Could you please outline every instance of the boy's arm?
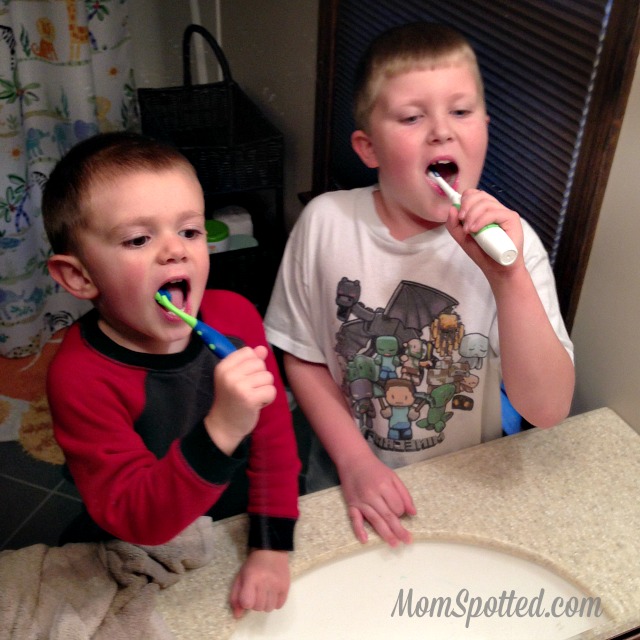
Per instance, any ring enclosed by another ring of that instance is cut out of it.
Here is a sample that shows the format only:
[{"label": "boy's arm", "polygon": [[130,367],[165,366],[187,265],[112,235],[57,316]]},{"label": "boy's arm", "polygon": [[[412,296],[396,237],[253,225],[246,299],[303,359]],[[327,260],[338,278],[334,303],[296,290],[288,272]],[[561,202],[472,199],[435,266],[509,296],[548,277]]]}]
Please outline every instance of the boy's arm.
[{"label": "boy's arm", "polygon": [[234,456],[227,456],[211,441],[201,421],[184,438],[175,440],[161,459],[150,451],[134,428],[132,416],[140,415],[146,403],[145,387],[146,373],[142,368],[121,366],[86,347],[77,324],[73,325],[49,369],[47,384],[54,434],[65,455],[65,459],[89,513],[96,524],[116,537],[132,543],[150,545],[164,544],[204,513],[218,500],[245,459],[241,446]]},{"label": "boy's arm", "polygon": [[[530,423],[541,428],[551,427],[565,418],[570,410],[575,380],[574,366],[570,356],[552,326],[523,256],[524,236],[520,216],[514,211],[508,209],[490,195],[480,190],[470,189],[464,192],[460,213],[452,206],[447,224],[448,231],[482,270],[489,282],[496,301],[502,374],[507,394],[515,409]],[[499,223],[519,248],[519,257],[510,267],[499,265],[482,251],[469,233],[480,229],[491,222]]]},{"label": "boy's arm", "polygon": [[416,511],[408,491],[395,472],[378,460],[358,430],[344,398],[325,365],[305,361],[285,353],[284,361],[288,379],[297,402],[335,464],[339,473],[343,492],[355,534],[362,544],[368,540],[363,520],[367,521],[388,544],[395,546],[400,542],[410,543],[411,536],[401,523],[400,517],[405,514],[414,515]]},{"label": "boy's arm", "polygon": [[298,515],[298,481],[301,465],[298,455],[291,413],[278,366],[273,353],[268,346],[261,317],[250,302],[230,292],[210,291],[206,295],[214,311],[233,309],[235,313],[211,318],[215,326],[224,327],[227,332],[232,333],[242,327],[240,336],[245,344],[256,349],[267,349],[265,363],[276,391],[274,400],[262,408],[252,435],[247,473],[250,482],[248,511],[249,519],[248,556],[234,579],[229,600],[234,617],[240,618],[247,609],[266,612],[281,608],[286,600],[290,584],[289,553],[294,547],[294,530]]},{"label": "boy's arm", "polygon": [[570,410],[575,380],[574,366],[570,356],[558,338],[551,324],[529,273],[523,263],[490,281],[497,307],[502,373],[506,392],[515,409],[530,423],[541,428],[551,427],[565,418]]},{"label": "boy's arm", "polygon": [[[208,291],[204,311],[213,310],[213,315],[202,315],[224,333],[239,336],[246,345],[255,349],[267,349],[265,364],[276,391],[275,399],[261,409],[251,440],[249,462],[247,473],[250,485],[248,511],[250,524],[248,545],[253,548],[286,551],[293,550],[295,524],[298,516],[298,482],[301,465],[298,455],[292,419],[284,387],[274,355],[268,345],[261,316],[250,302],[236,294],[225,291]],[[222,313],[220,309],[233,310],[233,313]],[[224,359],[217,368],[224,364]]]}]

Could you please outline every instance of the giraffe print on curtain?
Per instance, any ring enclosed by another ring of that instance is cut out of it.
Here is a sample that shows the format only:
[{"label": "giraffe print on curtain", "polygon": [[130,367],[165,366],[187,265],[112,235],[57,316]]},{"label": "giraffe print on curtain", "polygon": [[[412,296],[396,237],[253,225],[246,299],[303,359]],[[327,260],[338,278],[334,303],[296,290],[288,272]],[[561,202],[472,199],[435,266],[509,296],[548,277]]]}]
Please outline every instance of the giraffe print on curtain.
[{"label": "giraffe print on curtain", "polygon": [[63,0],[65,1],[68,18],[68,23],[70,46],[70,60],[75,61],[80,59],[82,46],[88,44],[89,40],[89,31],[87,26],[79,25],[77,21],[76,0]]}]

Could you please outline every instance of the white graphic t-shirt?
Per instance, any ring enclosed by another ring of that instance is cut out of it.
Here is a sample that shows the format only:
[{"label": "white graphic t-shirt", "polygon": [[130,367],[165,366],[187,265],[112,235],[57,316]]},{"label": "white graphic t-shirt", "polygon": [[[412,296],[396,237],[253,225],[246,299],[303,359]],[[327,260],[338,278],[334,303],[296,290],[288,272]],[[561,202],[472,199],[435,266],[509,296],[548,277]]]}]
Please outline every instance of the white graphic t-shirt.
[{"label": "white graphic t-shirt", "polygon": [[[375,212],[372,187],[322,194],[307,205],[291,234],[265,321],[268,341],[302,360],[326,364],[347,399],[357,425],[378,457],[393,468],[467,447],[501,435],[499,349],[495,301],[485,276],[442,226],[404,241],[395,240]],[[554,280],[545,249],[531,227],[523,220],[525,261],[556,333],[572,356],[572,346],[559,312]]]}]

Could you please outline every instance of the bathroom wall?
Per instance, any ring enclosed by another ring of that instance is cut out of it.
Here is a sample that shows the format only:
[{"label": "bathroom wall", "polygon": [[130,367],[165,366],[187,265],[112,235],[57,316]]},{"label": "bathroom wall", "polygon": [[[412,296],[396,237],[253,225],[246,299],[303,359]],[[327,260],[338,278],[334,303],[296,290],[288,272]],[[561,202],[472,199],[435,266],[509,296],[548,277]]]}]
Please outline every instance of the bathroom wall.
[{"label": "bathroom wall", "polygon": [[[608,405],[640,433],[640,340],[637,334],[640,315],[640,253],[636,244],[640,236],[640,187],[636,174],[640,164],[640,70],[638,66],[618,145],[572,335],[576,352],[577,382],[573,414]],[[302,209],[296,194],[311,187],[316,43],[318,0],[219,0],[200,3],[201,21],[212,33],[218,34],[235,78],[286,136],[286,219],[290,227]],[[189,3],[172,0],[136,0],[131,6],[131,22],[133,26],[135,66],[139,86],[162,86],[182,83],[180,42],[183,30],[191,20]],[[215,65],[205,50],[207,70],[210,82],[217,79]]]},{"label": "bathroom wall", "polygon": [[221,3],[221,16],[224,47],[232,63],[236,78],[240,84],[263,109],[272,122],[284,133],[285,143],[286,220],[291,227],[301,209],[297,193],[310,190],[312,172],[311,161],[313,149],[313,122],[315,106],[315,85],[318,0],[234,0]]},{"label": "bathroom wall", "polygon": [[638,245],[640,234],[640,182],[637,177],[640,163],[640,65],[638,63],[601,212],[593,249],[591,255],[572,333],[576,354],[577,384],[573,412],[578,413],[608,405],[640,433],[640,252]]},{"label": "bathroom wall", "polygon": [[173,2],[169,0],[137,0],[129,3],[130,9],[129,25],[132,38],[132,52],[134,60],[134,71],[138,87],[158,87],[178,85],[182,84],[182,63],[181,44],[182,34],[185,28],[191,21],[189,3],[185,1]]}]

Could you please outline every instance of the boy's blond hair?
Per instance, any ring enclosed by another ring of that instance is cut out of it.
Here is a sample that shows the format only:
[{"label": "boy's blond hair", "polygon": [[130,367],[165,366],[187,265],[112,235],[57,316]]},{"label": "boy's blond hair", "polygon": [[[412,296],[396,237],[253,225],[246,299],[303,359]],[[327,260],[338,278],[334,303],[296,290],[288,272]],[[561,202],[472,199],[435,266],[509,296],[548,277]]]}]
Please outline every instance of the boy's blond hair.
[{"label": "boy's blond hair", "polygon": [[417,22],[393,28],[381,34],[371,43],[363,56],[357,69],[354,96],[354,116],[356,128],[367,132],[370,115],[375,105],[381,85],[384,80],[415,69],[430,69],[463,63],[467,63],[476,76],[481,98],[484,102],[484,93],[483,84],[475,52],[466,38],[457,30],[448,26],[423,22]]}]

